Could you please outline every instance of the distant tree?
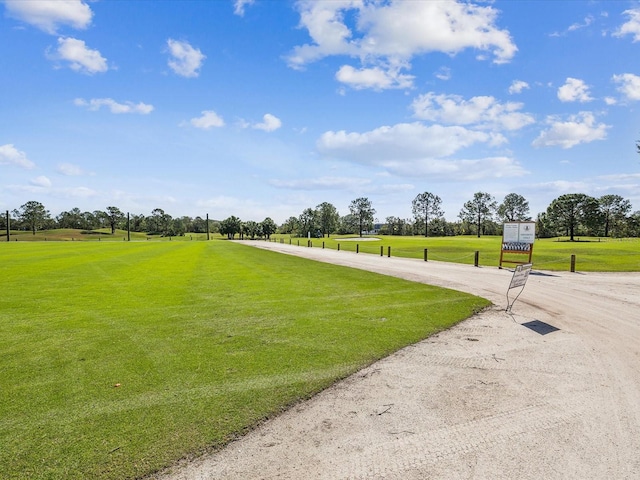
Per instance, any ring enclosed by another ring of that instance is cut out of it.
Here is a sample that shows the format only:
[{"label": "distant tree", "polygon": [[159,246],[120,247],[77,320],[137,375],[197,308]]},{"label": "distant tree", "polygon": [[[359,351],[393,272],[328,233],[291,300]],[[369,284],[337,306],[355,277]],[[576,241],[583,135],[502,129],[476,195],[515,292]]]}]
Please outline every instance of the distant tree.
[{"label": "distant tree", "polygon": [[317,230],[319,229],[317,223],[317,218],[316,211],[310,208],[306,208],[298,218],[298,228],[300,236],[305,236],[310,235],[315,236]]},{"label": "distant tree", "polygon": [[429,220],[440,217],[444,214],[440,207],[442,201],[440,197],[430,192],[424,192],[416,196],[412,202],[412,212],[416,220],[417,221],[424,222],[424,236],[428,238],[429,228]]},{"label": "distant tree", "polygon": [[280,232],[284,234],[293,234],[297,232],[298,230],[299,225],[298,218],[291,216],[280,226]]},{"label": "distant tree", "polygon": [[640,237],[640,211],[636,211],[628,216],[626,224],[626,234],[631,237]]},{"label": "distant tree", "polygon": [[386,234],[399,236],[407,234],[410,227],[412,227],[406,220],[399,217],[390,216],[385,218],[386,228]]},{"label": "distant tree", "polygon": [[317,222],[324,238],[325,233],[329,237],[331,233],[335,232],[338,226],[340,216],[335,206],[327,202],[323,202],[316,207],[316,212]]},{"label": "distant tree", "polygon": [[358,220],[353,214],[348,214],[340,218],[338,229],[338,234],[355,234],[358,230]]},{"label": "distant tree", "polygon": [[277,230],[277,226],[275,222],[270,217],[266,217],[261,223],[261,230],[263,235],[268,239],[269,239],[272,234],[276,233]]},{"label": "distant tree", "polygon": [[223,235],[226,235],[228,239],[232,239],[238,234],[242,232],[242,223],[240,219],[234,216],[231,216],[226,219],[220,222],[219,233]]},{"label": "distant tree", "polygon": [[57,228],[62,228],[79,229],[83,228],[83,215],[79,208],[76,207],[69,211],[65,211],[60,213],[56,218]]},{"label": "distant tree", "polygon": [[106,218],[108,222],[111,229],[111,235],[115,234],[116,227],[120,225],[120,224],[125,218],[124,214],[119,208],[112,206],[108,206],[105,212]]},{"label": "distant tree", "polygon": [[497,212],[499,219],[503,222],[523,221],[527,221],[531,219],[529,212],[529,205],[527,200],[521,195],[514,193],[509,193],[498,207]]},{"label": "distant tree", "polygon": [[35,201],[28,201],[18,209],[13,210],[13,215],[32,231],[33,235],[46,224],[47,221],[51,220],[49,211],[45,209],[44,205],[42,203]]},{"label": "distant tree", "polygon": [[577,193],[575,194],[566,194],[554,199],[547,209],[547,219],[554,225],[557,230],[561,229],[569,235],[570,241],[574,241],[574,237],[577,230],[580,226],[590,228],[597,223],[599,215],[599,206],[598,201],[594,198],[584,194]]},{"label": "distant tree", "polygon": [[376,211],[373,207],[369,199],[364,197],[360,197],[352,201],[349,207],[350,213],[357,219],[359,236],[362,237],[363,230],[372,228],[374,217]]},{"label": "distant tree", "polygon": [[255,239],[256,236],[261,236],[262,232],[260,224],[254,221],[247,221],[243,223],[243,228],[242,230],[246,236],[250,237],[251,239]]},{"label": "distant tree", "polygon": [[172,217],[168,214],[161,208],[156,208],[151,212],[151,216],[147,218],[147,231],[152,234],[161,234],[159,235],[169,236],[173,233],[172,228]]},{"label": "distant tree", "polygon": [[459,214],[459,218],[463,221],[476,226],[477,230],[477,237],[480,238],[485,222],[492,220],[495,211],[497,207],[494,197],[488,193],[482,192],[475,192],[473,199],[465,203]]},{"label": "distant tree", "polygon": [[608,237],[612,229],[614,230],[624,222],[632,207],[629,201],[618,195],[606,195],[598,198],[600,212],[604,223],[604,236]]}]

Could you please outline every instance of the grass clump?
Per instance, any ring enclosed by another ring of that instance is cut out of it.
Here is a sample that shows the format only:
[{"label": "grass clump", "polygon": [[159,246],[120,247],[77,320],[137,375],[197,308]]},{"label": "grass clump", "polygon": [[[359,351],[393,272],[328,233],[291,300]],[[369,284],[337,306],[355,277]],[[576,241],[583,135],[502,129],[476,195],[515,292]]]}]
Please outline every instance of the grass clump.
[{"label": "grass clump", "polygon": [[453,324],[489,304],[485,299],[366,272],[276,254],[227,242],[19,242],[0,245],[0,263],[4,266],[0,301],[0,461],[3,479],[107,479],[138,478],[162,468],[183,457],[221,446],[261,421],[379,358]]}]

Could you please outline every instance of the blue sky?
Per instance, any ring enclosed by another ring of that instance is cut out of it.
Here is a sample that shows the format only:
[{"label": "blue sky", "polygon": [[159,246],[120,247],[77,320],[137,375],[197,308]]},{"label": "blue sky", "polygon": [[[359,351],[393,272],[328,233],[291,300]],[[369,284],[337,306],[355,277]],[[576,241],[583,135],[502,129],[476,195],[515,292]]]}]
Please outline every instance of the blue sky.
[{"label": "blue sky", "polygon": [[640,138],[640,3],[628,1],[385,1],[351,0],[315,1],[160,1],[0,0],[0,211],[13,210],[31,199],[43,203],[53,216],[78,206],[82,211],[102,210],[112,205],[126,212],[148,215],[157,207],[174,216],[205,216],[260,221],[269,216],[279,223],[327,200],[345,215],[353,198],[369,197],[381,222],[388,216],[411,218],[411,200],[427,190],[442,197],[446,219],[455,220],[464,202],[479,190],[491,193],[499,202],[511,191],[525,196],[534,216],[559,195],[578,192],[596,196],[620,194],[640,210],[640,159],[634,143]]}]

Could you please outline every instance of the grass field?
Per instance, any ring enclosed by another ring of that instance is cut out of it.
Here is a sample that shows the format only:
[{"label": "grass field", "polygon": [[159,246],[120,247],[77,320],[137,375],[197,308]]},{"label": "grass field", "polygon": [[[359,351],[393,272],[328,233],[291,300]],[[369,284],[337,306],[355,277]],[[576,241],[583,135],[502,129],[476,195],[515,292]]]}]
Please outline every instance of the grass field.
[{"label": "grass field", "polygon": [[[424,249],[428,249],[428,260],[473,264],[475,257],[475,251],[480,251],[480,266],[499,266],[501,236],[485,236],[478,238],[474,236],[436,237],[427,238],[415,236],[406,237],[373,235],[368,241],[344,240],[349,236],[310,239],[314,248],[328,248],[344,250],[353,252],[358,248],[359,252],[380,255],[381,246],[386,257],[390,246],[392,256],[424,259]],[[640,271],[640,239],[615,239],[581,238],[580,241],[570,242],[565,239],[554,238],[535,240],[532,260],[534,268],[543,270],[570,271],[571,255],[576,255],[576,270],[581,271]],[[306,247],[308,240],[304,238],[292,238],[287,235],[274,236],[274,241],[281,241]],[[510,260],[521,261],[529,259],[527,255],[512,254],[505,258]]]},{"label": "grass field", "polygon": [[57,242],[17,242],[0,244],[1,285],[0,306],[0,475],[1,479],[108,479],[139,478],[187,456],[218,448],[257,423],[389,353],[446,328],[487,305],[484,299],[384,276],[286,256],[223,241]]}]

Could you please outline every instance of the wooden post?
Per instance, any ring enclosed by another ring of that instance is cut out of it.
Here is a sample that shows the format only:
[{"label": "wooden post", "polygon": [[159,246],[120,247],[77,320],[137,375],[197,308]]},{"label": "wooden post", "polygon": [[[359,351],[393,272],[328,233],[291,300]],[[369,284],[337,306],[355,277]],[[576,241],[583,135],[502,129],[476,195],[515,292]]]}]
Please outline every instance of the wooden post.
[{"label": "wooden post", "polygon": [[207,240],[210,240],[209,220],[209,216],[207,212],[206,217],[206,228]]},{"label": "wooden post", "polygon": [[340,245],[338,242],[337,247],[337,251],[340,251]]},{"label": "wooden post", "polygon": [[356,253],[359,253],[359,244],[356,244]]},{"label": "wooden post", "polygon": [[325,243],[323,240],[322,245],[322,249],[326,248],[325,247]]},{"label": "wooden post", "polygon": [[381,246],[380,247],[380,255],[382,258],[383,254],[383,248],[385,247]]},{"label": "wooden post", "polygon": [[391,255],[391,246],[388,246],[388,256],[390,259]]},{"label": "wooden post", "polygon": [[428,250],[426,247],[424,250],[424,261],[427,262],[428,260]]},{"label": "wooden post", "polygon": [[10,240],[10,221],[9,210],[7,210],[6,213],[6,239],[8,243]]},{"label": "wooden post", "polygon": [[479,256],[480,252],[479,251],[475,251],[474,266],[477,267],[479,266]]},{"label": "wooden post", "polygon": [[571,256],[571,262],[570,271],[573,273],[575,273],[576,269],[576,256],[577,255],[573,254]]},{"label": "wooden post", "polygon": [[130,241],[130,214],[128,211],[127,216],[127,241]]}]

